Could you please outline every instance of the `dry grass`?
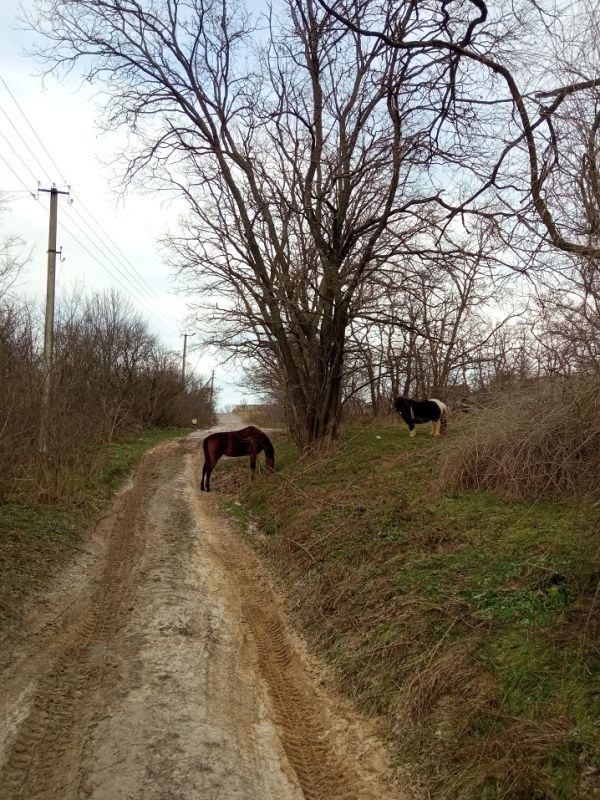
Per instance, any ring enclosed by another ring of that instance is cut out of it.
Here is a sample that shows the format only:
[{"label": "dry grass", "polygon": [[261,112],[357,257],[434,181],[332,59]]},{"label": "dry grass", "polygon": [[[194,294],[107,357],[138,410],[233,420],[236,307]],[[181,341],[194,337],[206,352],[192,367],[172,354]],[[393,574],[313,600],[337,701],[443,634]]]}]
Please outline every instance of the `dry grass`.
[{"label": "dry grass", "polygon": [[[417,766],[437,800],[579,800],[595,798],[590,786],[600,773],[595,737],[593,677],[598,669],[597,574],[593,507],[550,502],[520,503],[479,492],[431,492],[445,451],[463,438],[456,418],[443,442],[424,435],[410,440],[402,429],[366,426],[348,433],[330,452],[301,457],[280,438],[276,443],[278,467],[274,476],[249,484],[246,464],[223,463],[220,490],[227,492],[224,472],[241,470],[242,504],[230,502],[230,511],[245,526],[251,541],[270,560],[291,597],[292,609],[312,644],[334,664],[342,687],[363,709],[386,719],[399,760]],[[474,424],[472,414],[462,424]]]},{"label": "dry grass", "polygon": [[277,405],[261,404],[263,405],[256,404],[249,406],[238,406],[234,410],[240,417],[244,425],[254,425],[260,428],[280,428],[285,426],[283,409]]},{"label": "dry grass", "polygon": [[464,435],[453,442],[446,455],[440,476],[440,484],[447,489],[477,489],[495,492],[509,498],[519,499],[542,498],[584,498],[596,500],[600,497],[600,387],[597,382],[571,381],[567,382],[545,383],[521,392],[514,390],[497,398],[493,406],[476,412]]},{"label": "dry grass", "polygon": [[38,503],[23,491],[22,495],[0,503],[0,641],[20,618],[32,598],[46,587],[53,577],[75,553],[86,550],[82,538],[98,516],[109,504],[113,494],[149,448],[165,440],[187,433],[189,429],[172,429],[149,430],[141,437],[127,441],[105,445],[96,453],[95,470],[82,474],[73,472],[70,477],[69,492],[53,503]]}]

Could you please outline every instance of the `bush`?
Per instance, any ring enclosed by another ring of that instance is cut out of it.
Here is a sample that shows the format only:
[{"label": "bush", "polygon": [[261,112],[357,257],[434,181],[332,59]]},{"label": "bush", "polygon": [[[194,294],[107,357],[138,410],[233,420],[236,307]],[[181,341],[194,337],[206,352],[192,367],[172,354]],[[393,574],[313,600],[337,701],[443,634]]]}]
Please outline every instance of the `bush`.
[{"label": "bush", "polygon": [[594,380],[572,379],[545,379],[498,396],[491,406],[474,413],[464,434],[449,445],[441,473],[442,486],[449,489],[472,488],[492,491],[509,498],[600,498],[600,488],[597,477],[600,472],[600,384]]},{"label": "bush", "polygon": [[128,303],[112,292],[85,299],[76,296],[64,303],[57,314],[49,420],[47,458],[39,454],[40,400],[43,373],[41,358],[41,342],[34,332],[41,329],[41,324],[24,305],[0,300],[0,499],[28,496],[40,500],[66,499],[76,490],[75,483],[96,469],[100,445],[104,442],[118,441],[152,427],[191,426],[194,418],[200,426],[211,424],[214,417],[210,390],[192,375],[182,386],[181,365],[177,355],[164,350],[143,319],[138,317]]},{"label": "bush", "polygon": [[39,386],[36,351],[33,334],[34,324],[30,311],[26,308],[0,301],[0,384],[2,388],[0,395],[0,499],[16,476],[24,478],[28,471],[30,451],[37,445],[39,411]]}]

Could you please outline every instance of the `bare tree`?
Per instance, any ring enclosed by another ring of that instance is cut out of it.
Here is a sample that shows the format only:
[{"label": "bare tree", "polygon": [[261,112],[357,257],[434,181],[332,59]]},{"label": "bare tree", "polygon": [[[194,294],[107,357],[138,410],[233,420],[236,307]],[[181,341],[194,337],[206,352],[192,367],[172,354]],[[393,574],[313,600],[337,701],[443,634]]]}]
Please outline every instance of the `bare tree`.
[{"label": "bare tree", "polygon": [[[72,440],[110,441],[124,434],[155,425],[172,425],[176,418],[188,426],[193,417],[209,421],[212,415],[208,390],[202,391],[193,375],[183,388],[181,384],[181,373],[179,359],[161,346],[145,320],[137,315],[129,303],[116,292],[107,292],[86,298],[75,296],[61,303],[57,317],[55,368],[55,391],[52,405],[53,437],[56,445],[65,449],[66,442]],[[181,413],[192,406],[196,409],[181,420]]]},{"label": "bare tree", "polygon": [[[303,446],[336,434],[343,402],[349,330],[360,320],[392,267],[401,283],[409,279],[415,255],[430,248],[434,230],[440,242],[458,219],[474,213],[504,228],[505,253],[520,243],[523,249],[507,259],[516,270],[528,267],[523,235],[539,232],[557,248],[590,256],[599,254],[591,229],[598,201],[594,192],[578,199],[590,206],[581,229],[571,227],[552,190],[561,166],[561,145],[569,139],[559,128],[560,114],[576,99],[588,111],[590,98],[597,97],[596,63],[591,56],[578,80],[555,81],[547,59],[534,52],[530,26],[559,42],[566,15],[533,0],[520,0],[509,7],[480,0],[371,2],[308,0],[285,0],[258,24],[238,4],[214,0],[39,0],[34,26],[46,37],[40,53],[56,71],[84,66],[86,78],[105,87],[107,128],[123,127],[133,135],[125,155],[125,181],[141,179],[149,189],[169,187],[185,199],[188,209],[179,232],[168,239],[171,258],[196,301],[195,311],[211,329],[207,340],[281,378],[294,435]],[[452,344],[444,351],[431,347],[428,367],[435,383],[448,381],[461,313],[439,338]]]},{"label": "bare tree", "polygon": [[[287,0],[257,36],[247,15],[235,3],[164,0],[149,5],[135,0],[38,0],[39,14],[32,24],[46,36],[42,54],[57,71],[85,61],[87,78],[107,87],[107,127],[124,126],[137,136],[137,151],[127,150],[126,180],[142,175],[150,187],[166,182],[184,196],[190,209],[180,235],[170,238],[171,253],[188,288],[210,299],[197,305],[209,309],[215,326],[212,341],[281,372],[297,440],[304,445],[336,434],[341,412],[347,329],[359,312],[363,289],[390,258],[417,247],[417,235],[431,226],[427,209],[442,199],[434,178],[444,160],[459,158],[453,137],[465,122],[447,115],[446,87],[423,72],[422,53],[394,50],[376,38],[369,39],[343,26],[311,0]],[[260,55],[255,61],[250,55],[251,45]]]},{"label": "bare tree", "polygon": [[[538,313],[532,324],[532,331],[537,343],[539,355],[549,373],[563,375],[600,376],[600,255],[592,253],[568,253],[557,257],[556,253],[543,252],[544,272],[537,282],[536,304]],[[571,237],[587,240],[592,250],[600,244],[600,94],[597,90],[587,95],[577,92],[569,93],[552,115],[552,149],[556,163],[546,182],[546,193],[555,207],[560,208],[561,224]],[[578,5],[578,15],[568,35],[561,41],[554,41],[553,59],[559,65],[565,85],[577,85],[583,75],[593,72],[600,61],[600,13],[596,5],[585,1]]]},{"label": "bare tree", "polygon": [[[24,241],[16,235],[7,233],[0,235],[0,301],[8,297],[18,280],[20,273],[30,259],[30,253],[24,250]],[[5,210],[5,208],[0,197],[0,220]]]},{"label": "bare tree", "polygon": [[[463,176],[470,175],[472,188],[458,205],[462,213],[481,213],[480,203],[495,197],[500,204],[494,213],[537,234],[562,251],[600,257],[600,244],[595,233],[600,207],[598,185],[591,181],[584,196],[571,193],[568,209],[562,205],[560,188],[565,178],[565,167],[572,159],[571,142],[583,117],[593,135],[585,156],[589,173],[598,175],[598,105],[600,98],[599,12],[596,3],[570,2],[559,8],[555,3],[523,0],[509,4],[484,0],[415,2],[411,0],[365,3],[354,0],[316,0],[330,15],[365,40],[382,42],[391,52],[417,55],[431,86],[443,92],[438,136],[448,135],[447,123],[463,119],[461,141],[455,143],[456,162]],[[450,215],[457,213],[456,203],[449,202]],[[570,224],[574,216],[579,224]]]},{"label": "bare tree", "polygon": [[505,284],[513,279],[511,264],[503,258],[494,226],[481,221],[468,229],[458,224],[442,226],[430,215],[431,229],[418,237],[417,247],[401,259],[392,256],[371,284],[369,301],[363,298],[361,309],[352,327],[349,370],[353,392],[368,386],[373,409],[389,410],[391,397],[403,394],[424,397],[433,395],[448,399],[452,387],[465,384],[485,343],[517,313],[513,299],[507,296]]},{"label": "bare tree", "polygon": [[[2,388],[0,395],[0,497],[3,496],[16,468],[23,462],[22,453],[26,449],[29,439],[34,437],[37,427],[32,409],[36,403],[37,382],[34,315],[26,304],[13,296],[13,290],[29,257],[25,251],[23,241],[17,236],[7,233],[0,236],[0,384]],[[0,202],[0,218],[5,209]]]},{"label": "bare tree", "polygon": [[548,270],[537,292],[537,314],[532,318],[531,326],[540,359],[544,364],[546,373],[567,376],[600,376],[600,270],[595,260],[581,257],[567,260],[555,265],[552,271]]}]

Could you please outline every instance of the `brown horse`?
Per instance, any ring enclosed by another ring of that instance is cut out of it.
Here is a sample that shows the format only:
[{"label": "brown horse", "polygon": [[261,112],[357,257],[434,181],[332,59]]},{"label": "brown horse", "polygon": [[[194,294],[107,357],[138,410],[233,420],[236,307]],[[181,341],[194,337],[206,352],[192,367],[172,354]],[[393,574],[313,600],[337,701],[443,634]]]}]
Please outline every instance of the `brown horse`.
[{"label": "brown horse", "polygon": [[271,473],[274,468],[274,448],[268,436],[261,430],[253,426],[249,426],[238,431],[222,432],[213,433],[204,439],[203,444],[205,459],[202,470],[201,491],[210,491],[210,476],[218,460],[224,455],[234,457],[249,455],[252,474],[254,480],[257,454],[264,450],[266,458],[266,468]]}]

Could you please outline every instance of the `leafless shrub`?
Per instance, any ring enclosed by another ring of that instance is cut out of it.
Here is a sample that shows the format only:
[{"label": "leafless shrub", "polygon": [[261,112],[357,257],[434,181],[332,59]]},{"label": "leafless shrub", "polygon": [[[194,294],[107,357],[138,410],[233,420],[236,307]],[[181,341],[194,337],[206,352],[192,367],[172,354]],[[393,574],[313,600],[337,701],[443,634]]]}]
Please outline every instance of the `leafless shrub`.
[{"label": "leafless shrub", "polygon": [[152,426],[191,425],[194,418],[199,425],[212,423],[213,415],[210,393],[203,382],[190,375],[184,388],[181,379],[181,368],[177,357],[163,349],[145,323],[118,294],[110,293],[86,298],[75,296],[64,302],[57,315],[48,438],[48,455],[42,457],[38,449],[41,374],[40,343],[34,332],[42,327],[28,309],[13,302],[0,301],[0,497],[26,494],[44,499],[67,498],[75,493],[86,476],[96,468],[102,443],[129,436]]},{"label": "leafless shrub", "polygon": [[203,381],[190,374],[186,379],[185,392],[179,392],[170,405],[165,410],[163,418],[157,424],[167,424],[185,427],[192,424],[200,428],[205,428],[216,423],[216,417],[214,411],[213,402],[211,398],[212,394],[210,387]]},{"label": "leafless shrub", "polygon": [[284,410],[278,403],[244,404],[233,407],[233,412],[239,415],[245,424],[252,424],[261,427],[281,427],[285,425],[285,415]]},{"label": "leafless shrub", "polygon": [[39,398],[36,365],[36,352],[33,333],[34,327],[32,316],[29,310],[14,303],[3,302],[0,306],[0,384],[2,388],[0,395],[0,496],[2,496],[15,476],[24,474],[29,460],[29,453],[37,439]]},{"label": "leafless shrub", "polygon": [[534,383],[498,396],[492,406],[476,412],[453,448],[449,450],[441,474],[441,484],[448,489],[473,488],[497,492],[507,497],[519,499],[546,497],[564,498],[583,497],[596,498],[600,493],[597,476],[600,472],[600,385],[596,380],[572,379],[540,379]]}]

